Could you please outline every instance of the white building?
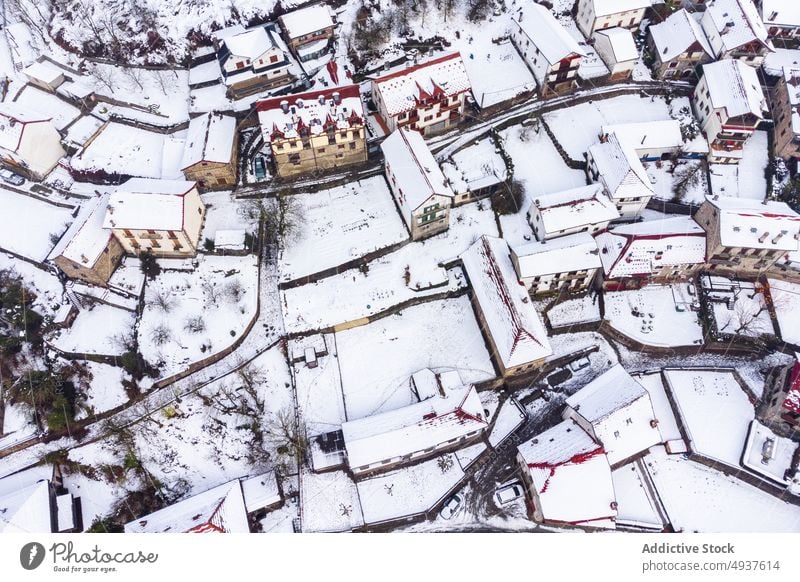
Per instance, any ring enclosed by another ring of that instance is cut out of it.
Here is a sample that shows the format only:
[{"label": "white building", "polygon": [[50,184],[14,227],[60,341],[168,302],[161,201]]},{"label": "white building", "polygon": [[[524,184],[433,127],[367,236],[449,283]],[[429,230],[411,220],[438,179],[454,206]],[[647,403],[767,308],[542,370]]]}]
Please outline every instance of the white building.
[{"label": "white building", "polygon": [[293,78],[292,71],[292,64],[287,57],[287,49],[273,25],[265,25],[246,30],[239,26],[221,30],[215,33],[214,38],[217,49],[217,56],[225,83],[233,89],[249,92],[254,88],[266,87],[290,82]]},{"label": "white building", "polygon": [[645,451],[651,447],[662,442],[662,438],[658,428],[658,424],[649,394],[642,386],[627,373],[621,365],[617,364],[566,400],[567,406],[563,414],[564,420],[571,419],[602,445],[607,457],[607,462],[612,466],[617,465]]},{"label": "white building", "polygon": [[585,232],[565,236],[545,242],[530,243],[512,248],[512,261],[519,278],[532,294],[544,293],[565,287],[569,291],[579,291],[587,288],[594,278],[597,271],[601,266],[598,248],[592,236]]},{"label": "white building", "polygon": [[605,125],[601,127],[601,136],[607,136],[614,133],[622,146],[633,149],[637,156],[644,161],[651,161],[668,158],[677,155],[688,157],[702,157],[708,154],[708,145],[705,139],[698,137],[688,142],[684,142],[680,124],[676,119]]},{"label": "white building", "polygon": [[320,57],[329,51],[329,43],[335,27],[334,14],[330,7],[324,4],[316,4],[295,10],[283,15],[279,18],[280,23],[289,44],[297,55],[300,61],[304,62]]},{"label": "white building", "polygon": [[633,29],[638,27],[644,17],[646,11],[651,5],[651,0],[578,0],[576,19],[577,25],[586,37],[590,38],[595,31],[609,28],[618,27]]},{"label": "white building", "polygon": [[620,218],[620,214],[613,203],[605,194],[600,183],[537,197],[529,207],[528,220],[538,241],[542,241],[566,235],[582,232],[594,233],[605,229],[610,222]]},{"label": "white building", "polygon": [[694,16],[684,8],[673,13],[663,22],[656,24],[651,24],[648,29],[650,46],[654,59],[653,69],[656,76],[663,79],[694,78],[695,74],[695,68],[714,59],[715,55],[701,26]]},{"label": "white building", "polygon": [[61,137],[49,117],[30,110],[15,102],[0,103],[0,164],[31,179],[42,180],[66,153],[61,144]]},{"label": "white building", "polygon": [[449,215],[454,196],[442,172],[419,132],[404,128],[395,131],[381,143],[385,161],[385,172],[394,198],[413,239],[418,240],[441,232],[449,228]]},{"label": "white building", "polygon": [[585,54],[576,41],[556,19],[548,8],[539,4],[528,2],[512,15],[511,39],[533,73],[540,91],[543,95],[573,88],[577,83],[577,74],[582,58]]},{"label": "white building", "polygon": [[572,420],[566,420],[519,446],[517,459],[533,519],[538,522],[587,528],[614,529],[617,512],[617,504],[613,485],[610,465],[602,446]]},{"label": "white building", "polygon": [[590,146],[587,157],[587,171],[593,181],[601,183],[615,205],[622,218],[633,220],[640,214],[654,194],[653,186],[639,158],[632,147],[622,145],[615,133],[602,138],[606,141]]},{"label": "white building", "polygon": [[701,24],[717,59],[738,59],[755,67],[761,67],[768,52],[775,52],[764,25],[752,0],[708,0],[701,20]]},{"label": "white building", "polygon": [[634,41],[632,32],[625,28],[616,27],[596,31],[593,35],[595,49],[609,70],[613,79],[625,78],[630,76],[639,57],[639,53]]},{"label": "white building", "polygon": [[767,28],[768,34],[770,38],[796,38],[800,33],[800,3],[783,0],[760,0],[760,14],[764,24]]}]

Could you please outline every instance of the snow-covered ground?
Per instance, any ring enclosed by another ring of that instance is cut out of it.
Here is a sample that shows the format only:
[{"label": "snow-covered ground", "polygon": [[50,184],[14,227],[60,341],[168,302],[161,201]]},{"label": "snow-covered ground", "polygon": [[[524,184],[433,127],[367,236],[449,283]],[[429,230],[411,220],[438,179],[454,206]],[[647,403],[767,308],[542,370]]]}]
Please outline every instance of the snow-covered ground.
[{"label": "snow-covered ground", "polygon": [[70,166],[76,170],[101,170],[111,174],[117,174],[147,178],[162,178],[163,156],[167,139],[164,134],[113,122],[107,125],[92,142],[70,159]]},{"label": "snow-covered ground", "polygon": [[0,271],[7,270],[22,278],[27,288],[37,294],[33,306],[43,315],[52,315],[63,306],[63,288],[61,283],[55,275],[24,261],[19,260],[4,253],[0,253]]},{"label": "snow-covered ground", "polygon": [[70,327],[56,332],[49,340],[53,346],[62,351],[81,354],[96,354],[118,356],[126,351],[125,342],[123,338],[132,336],[133,326],[136,318],[134,312],[99,303],[88,309],[81,310]]},{"label": "snow-covered ground", "polygon": [[318,474],[309,472],[304,472],[301,479],[302,528],[303,532],[331,532],[348,531],[364,524],[360,500],[356,485],[344,471],[336,471]]},{"label": "snow-covered ground", "polygon": [[773,335],[774,331],[771,317],[766,305],[764,295],[752,283],[745,281],[736,281],[740,289],[729,308],[729,304],[723,301],[710,301],[709,303],[712,309],[718,332],[723,334],[756,337]]},{"label": "snow-covered ground", "polygon": [[[345,413],[341,379],[335,338],[333,334],[326,334],[324,340],[329,356],[317,356],[317,367],[311,368],[302,361],[293,365],[292,370],[295,382],[297,403],[302,421],[310,436],[313,436],[334,430],[347,420]],[[305,347],[321,343],[323,336],[313,336],[291,341],[290,345],[297,345],[304,351]]]},{"label": "snow-covered ground", "polygon": [[36,261],[44,261],[57,240],[61,236],[72,221],[72,210],[58,206],[0,187],[0,244],[0,248]]},{"label": "snow-covered ground", "polygon": [[738,164],[710,164],[709,171],[711,182],[711,193],[718,195],[763,200],[767,192],[767,184],[764,171],[768,163],[768,139],[766,131],[755,131],[753,135],[745,142],[742,153],[742,158]]},{"label": "snow-covered ground", "polygon": [[122,368],[94,362],[88,361],[84,363],[91,373],[90,388],[87,394],[86,404],[96,413],[112,409],[123,404],[129,399],[122,385],[124,373]]},{"label": "snow-covered ground", "polygon": [[500,408],[494,421],[495,423],[489,436],[489,441],[493,448],[495,447],[511,435],[525,420],[525,413],[517,403],[511,399],[507,399]]},{"label": "snow-covered ground", "polygon": [[[672,201],[678,198],[681,203],[698,205],[702,203],[709,192],[706,172],[702,161],[696,160],[682,160],[676,166],[670,161],[649,162],[644,164],[647,173],[653,180],[653,186],[656,198],[663,200]],[[675,189],[676,184],[685,179],[688,184],[684,193],[677,196]]]},{"label": "snow-covered ground", "polygon": [[775,312],[780,332],[781,338],[786,342],[800,346],[800,326],[798,326],[798,313],[800,313],[800,284],[792,283],[775,279],[769,279],[770,294]]},{"label": "snow-covered ground", "polygon": [[547,317],[550,323],[553,328],[567,327],[573,325],[600,321],[600,308],[598,298],[589,295],[585,295],[575,299],[569,299],[554,306],[547,312]]}]

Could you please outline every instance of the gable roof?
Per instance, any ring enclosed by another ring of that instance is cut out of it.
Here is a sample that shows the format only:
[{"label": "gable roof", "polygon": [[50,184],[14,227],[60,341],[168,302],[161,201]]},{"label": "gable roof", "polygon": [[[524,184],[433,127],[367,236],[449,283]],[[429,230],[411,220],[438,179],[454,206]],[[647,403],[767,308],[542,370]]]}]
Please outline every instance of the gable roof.
[{"label": "gable roof", "polygon": [[53,533],[53,528],[51,518],[50,491],[48,480],[42,480],[38,482],[0,496],[0,533],[15,533],[19,534],[42,533]]},{"label": "gable roof", "polygon": [[185,170],[198,162],[230,163],[236,129],[236,119],[232,116],[215,113],[208,113],[194,118],[190,121],[181,163],[181,169]]},{"label": "gable roof", "polygon": [[653,187],[641,161],[636,155],[632,147],[628,146],[623,147],[616,134],[610,134],[606,141],[590,146],[589,151],[595,163],[601,179],[612,198],[642,195],[652,195]]},{"label": "gable roof", "polygon": [[578,43],[556,19],[551,11],[543,5],[532,2],[528,2],[512,15],[512,19],[531,42],[540,52],[550,65],[556,64],[562,60],[575,54],[585,56],[585,52],[580,47]]},{"label": "gable roof", "polygon": [[800,3],[784,0],[761,0],[761,16],[764,23],[767,26],[773,25],[777,26],[800,27]]},{"label": "gable roof", "polygon": [[305,35],[319,31],[334,25],[331,9],[326,4],[317,4],[292,11],[280,17],[280,21],[287,35],[291,39],[298,38]]},{"label": "gable roof", "polygon": [[79,213],[76,218],[48,256],[51,260],[61,256],[81,265],[92,268],[108,245],[112,233],[103,227],[109,197],[107,193],[101,196],[93,198],[83,204]]},{"label": "gable roof", "polygon": [[732,50],[755,41],[774,52],[774,48],[768,37],[767,31],[752,0],[709,0],[706,5],[706,10],[701,22],[707,34],[711,36],[714,31],[719,37],[724,50]]},{"label": "gable roof", "polygon": [[191,181],[175,180],[141,179],[136,178],[128,181],[121,188],[110,195],[103,225],[104,228],[115,229],[183,230],[184,195],[193,189],[196,183]]},{"label": "gable roof", "polygon": [[627,29],[619,27],[611,28],[594,31],[594,36],[604,37],[608,42],[615,63],[620,63],[628,61],[636,61],[639,57],[639,52],[635,44],[632,32]]},{"label": "gable roof", "polygon": [[545,328],[529,297],[526,289],[517,279],[509,254],[509,247],[503,239],[482,235],[461,257],[476,299],[486,322],[486,327],[497,349],[497,354],[506,369],[545,358],[553,353]]},{"label": "gable roof", "polygon": [[518,276],[523,279],[566,272],[596,269],[601,266],[597,245],[593,237],[587,232],[578,233],[549,240],[545,242],[534,242],[516,247],[512,249],[517,258],[519,269]]},{"label": "gable roof", "polygon": [[715,196],[706,198],[706,203],[716,207],[719,213],[719,233],[721,244],[728,247],[732,247],[794,251],[798,250],[800,231],[800,215],[796,214],[785,202],[771,201],[760,202],[756,200],[721,196]]},{"label": "gable roof", "polygon": [[709,97],[712,105],[715,109],[724,108],[730,118],[750,113],[761,119],[766,108],[766,100],[757,75],[756,69],[736,59],[725,59],[702,66],[702,73],[708,88]]},{"label": "gable roof", "polygon": [[12,152],[16,152],[21,144],[22,136],[25,126],[30,123],[49,122],[51,118],[25,107],[16,102],[2,102],[0,105],[0,147]]},{"label": "gable roof", "polygon": [[234,56],[243,57],[251,60],[255,59],[271,49],[277,46],[270,33],[264,25],[258,27],[224,37],[221,41],[229,54],[223,57]]},{"label": "gable roof", "polygon": [[548,234],[583,226],[602,223],[617,219],[620,215],[615,206],[604,192],[602,184],[593,184],[541,196],[533,201],[530,210],[533,216],[534,208],[538,209],[544,230]]},{"label": "gable roof", "polygon": [[650,25],[649,30],[659,59],[663,62],[671,60],[684,52],[695,43],[699,43],[705,53],[710,57],[714,56],[713,50],[709,43],[705,33],[696,19],[685,9],[681,9],[668,17],[664,22]]}]

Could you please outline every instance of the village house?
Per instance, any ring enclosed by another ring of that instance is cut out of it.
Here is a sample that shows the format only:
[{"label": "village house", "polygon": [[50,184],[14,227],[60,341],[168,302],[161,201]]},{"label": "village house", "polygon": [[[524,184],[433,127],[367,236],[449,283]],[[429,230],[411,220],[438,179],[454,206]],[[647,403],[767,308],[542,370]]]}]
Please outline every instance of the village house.
[{"label": "village house", "polygon": [[65,81],[65,71],[48,60],[41,59],[26,67],[22,72],[31,84],[50,92],[54,93],[59,86]]},{"label": "village house", "polygon": [[460,256],[471,287],[471,299],[476,316],[487,343],[493,360],[501,376],[505,378],[531,372],[540,367],[552,352],[545,328],[530,299],[526,288],[517,278],[510,256],[510,249],[504,239],[483,236]]},{"label": "village house", "polygon": [[576,23],[586,38],[590,38],[595,31],[609,28],[618,27],[633,29],[637,28],[644,18],[646,10],[651,6],[650,0],[578,0],[578,5],[576,17]]},{"label": "village house", "polygon": [[604,274],[604,289],[614,289],[627,286],[635,287],[651,282],[661,282],[687,279],[696,274],[705,265],[706,233],[691,217],[685,216],[621,225],[595,235]]},{"label": "village house", "polygon": [[572,89],[577,86],[577,74],[582,58],[585,54],[576,41],[556,19],[550,10],[542,5],[529,2],[512,15],[511,40],[533,73],[541,95],[546,95]]},{"label": "village house", "polygon": [[772,107],[773,120],[775,125],[774,132],[774,153],[778,156],[787,159],[791,157],[800,158],[800,68],[784,68],[783,73],[779,78],[773,90]]},{"label": "village house", "polygon": [[545,242],[536,242],[513,247],[511,256],[518,278],[528,289],[532,295],[552,292],[564,289],[568,292],[578,292],[588,288],[601,265],[597,245],[591,235],[586,232],[581,232]]},{"label": "village house", "polygon": [[602,445],[609,464],[613,467],[626,463],[633,457],[647,451],[650,447],[663,442],[658,428],[658,424],[649,394],[639,383],[630,376],[620,364],[617,364],[568,398],[562,417],[566,420],[573,420],[595,440]]},{"label": "village house", "polygon": [[305,62],[320,57],[329,51],[330,41],[333,37],[335,28],[334,15],[329,7],[325,4],[316,4],[289,12],[279,17],[279,21],[289,46],[301,62]]},{"label": "village house", "polygon": [[264,142],[269,144],[278,176],[286,177],[308,172],[328,170],[365,162],[367,158],[365,119],[358,85],[349,85],[262,100],[255,102]]},{"label": "village house", "polygon": [[517,447],[517,460],[531,518],[539,523],[597,529],[616,529],[617,503],[611,475],[611,468],[602,445],[597,442],[572,420],[566,420]]},{"label": "village house", "polygon": [[800,36],[800,5],[796,2],[788,2],[785,0],[760,0],[760,15],[770,38],[779,39],[793,39]]},{"label": "village house", "polygon": [[0,479],[0,534],[20,534],[71,533],[83,531],[83,515],[81,498],[73,495],[64,487],[62,471],[57,464],[51,469],[46,466],[38,466]]},{"label": "village house", "polygon": [[208,113],[194,118],[190,121],[181,164],[181,168],[186,180],[196,181],[201,191],[235,187],[237,179],[237,158],[238,138],[236,117],[219,113]]},{"label": "village house", "polygon": [[471,84],[459,52],[453,52],[423,60],[417,64],[400,66],[372,79],[372,100],[377,110],[377,119],[386,134],[406,126],[427,136],[443,131],[458,124],[465,112],[467,95],[471,92]]},{"label": "village house", "polygon": [[800,235],[800,216],[783,202],[771,201],[760,202],[752,199],[715,196],[708,198],[693,217],[706,232],[706,259],[712,271],[729,272],[740,276],[761,274],[787,254],[798,250]]},{"label": "village house", "polygon": [[103,225],[109,198],[108,193],[85,202],[75,220],[52,250],[48,258],[69,278],[81,280],[94,285],[105,286],[125,253],[121,243]]},{"label": "village house", "polygon": [[708,153],[708,144],[701,135],[689,141],[685,141],[681,129],[681,125],[676,119],[604,125],[601,128],[600,140],[605,141],[609,135],[614,134],[622,147],[632,149],[640,160],[645,161],[665,160],[676,157],[697,159],[706,157]]},{"label": "village house", "polygon": [[775,51],[767,31],[752,0],[708,0],[705,11],[701,19],[701,24],[714,54],[717,59],[737,59],[756,68],[762,65],[767,54]]},{"label": "village house", "polygon": [[765,394],[757,415],[767,424],[791,433],[792,432],[800,431],[800,354],[795,354],[796,360],[790,365],[784,367],[771,376],[772,380],[765,388]]},{"label": "village house", "polygon": [[205,207],[201,199],[195,182],[176,180],[163,180],[134,178],[125,183],[121,188],[110,195],[103,227],[111,230],[127,254],[136,255],[149,250],[154,256],[169,257],[190,257],[196,254],[201,231],[205,216]]},{"label": "village house", "polygon": [[30,179],[41,180],[51,171],[66,153],[61,144],[61,137],[49,117],[30,110],[14,102],[0,103],[0,164]]},{"label": "village house", "polygon": [[240,478],[223,484],[125,524],[124,529],[125,533],[251,533],[250,516],[255,516],[267,509],[279,506],[282,502],[282,496],[274,474],[270,472],[249,478]]},{"label": "village house", "polygon": [[663,22],[656,24],[651,24],[648,29],[648,44],[654,60],[653,67],[654,74],[657,78],[669,80],[674,79],[693,79],[697,77],[697,67],[714,60],[714,52],[699,22],[685,8],[673,13]]},{"label": "village house", "polygon": [[600,143],[592,145],[587,153],[587,172],[592,181],[602,184],[623,220],[635,220],[646,206],[654,194],[653,186],[635,150],[630,146],[621,144],[616,133],[601,136]]},{"label": "village house", "polygon": [[606,228],[610,222],[620,218],[620,214],[611,200],[605,195],[602,184],[593,184],[556,193],[540,196],[533,201],[527,214],[529,222],[538,241],[542,241],[566,235],[582,232],[594,233]]},{"label": "village house", "polygon": [[343,423],[341,428],[349,467],[356,477],[371,473],[393,469],[400,465],[414,462],[467,446],[479,438],[488,425],[483,412],[483,406],[473,386],[466,386],[456,389],[444,390],[417,403],[387,412]]},{"label": "village house", "polygon": [[743,144],[752,134],[764,118],[764,113],[767,109],[766,100],[754,68],[737,60],[726,59],[702,66],[702,76],[694,92],[692,101],[695,113],[699,120],[702,131],[709,143],[710,152],[708,158],[711,163],[737,163],[741,159]]},{"label": "village house", "polygon": [[609,70],[611,79],[624,79],[630,77],[634,67],[639,57],[639,52],[635,44],[632,32],[626,28],[614,27],[596,31],[593,36],[595,50]]},{"label": "village house", "polygon": [[489,197],[508,188],[508,172],[504,160],[497,154],[487,156],[485,150],[481,148],[468,148],[459,152],[459,159],[451,158],[441,163],[441,168],[454,194],[454,206],[466,204],[482,198]]},{"label": "village house", "polygon": [[403,127],[395,131],[380,144],[383,152],[385,173],[394,199],[413,240],[417,240],[443,232],[449,228],[450,209],[454,200],[454,195],[446,179],[420,133]]}]

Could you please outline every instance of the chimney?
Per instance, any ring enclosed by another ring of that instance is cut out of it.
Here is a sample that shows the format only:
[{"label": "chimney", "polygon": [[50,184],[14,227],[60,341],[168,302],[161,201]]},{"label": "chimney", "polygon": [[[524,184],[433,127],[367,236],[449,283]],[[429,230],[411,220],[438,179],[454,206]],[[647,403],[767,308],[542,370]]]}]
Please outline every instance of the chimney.
[{"label": "chimney", "polygon": [[302,109],[304,107],[304,103],[302,99],[300,98],[299,97],[296,101],[296,105],[298,109]]},{"label": "chimney", "polygon": [[332,94],[333,99],[335,104],[338,105],[341,103],[341,96],[339,92],[337,91]]},{"label": "chimney", "polygon": [[325,100],[326,100],[324,95],[320,95],[318,99],[319,104],[321,105],[325,105]]},{"label": "chimney", "polygon": [[782,231],[778,233],[771,241],[772,244],[777,244],[778,242],[782,237],[784,233],[784,231]]},{"label": "chimney", "polygon": [[281,108],[284,113],[288,113],[289,109],[289,106],[288,101],[284,100],[280,102],[280,104]]},{"label": "chimney", "polygon": [[759,237],[758,241],[759,243],[763,243],[769,236],[769,231],[765,232]]}]

